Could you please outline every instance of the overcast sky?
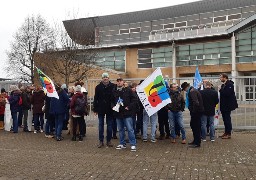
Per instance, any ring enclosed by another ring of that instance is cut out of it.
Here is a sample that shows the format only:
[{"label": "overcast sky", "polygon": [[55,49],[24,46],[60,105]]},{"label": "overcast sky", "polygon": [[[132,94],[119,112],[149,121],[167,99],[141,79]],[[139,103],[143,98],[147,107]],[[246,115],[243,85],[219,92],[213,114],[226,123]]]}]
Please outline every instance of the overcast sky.
[{"label": "overcast sky", "polygon": [[71,19],[72,17],[81,18],[92,16],[96,16],[112,14],[128,12],[150,9],[192,2],[198,0],[181,0],[177,1],[171,0],[161,0],[157,1],[149,0],[130,0],[126,1],[116,0],[63,0],[46,0],[42,1],[30,0],[9,0],[5,1],[1,1],[0,16],[1,23],[0,34],[0,78],[5,78],[6,76],[4,71],[4,67],[6,63],[6,50],[9,49],[9,45],[13,40],[13,35],[21,25],[24,21],[27,16],[34,14],[34,15],[41,14],[43,18],[47,19],[47,22],[53,25],[55,21],[56,22],[61,22],[62,20]]}]

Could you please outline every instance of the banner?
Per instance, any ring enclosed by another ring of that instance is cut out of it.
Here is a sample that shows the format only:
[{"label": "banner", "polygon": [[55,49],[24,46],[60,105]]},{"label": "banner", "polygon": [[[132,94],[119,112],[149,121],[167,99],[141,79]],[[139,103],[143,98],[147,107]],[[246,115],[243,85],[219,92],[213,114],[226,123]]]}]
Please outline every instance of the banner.
[{"label": "banner", "polygon": [[39,75],[40,80],[45,93],[46,93],[48,97],[53,97],[59,99],[59,97],[54,85],[53,81],[38,68],[36,66],[37,71]]},{"label": "banner", "polygon": [[9,100],[6,100],[7,104],[6,102],[5,109],[4,124],[5,131],[10,131],[10,130],[12,126],[13,121],[12,120],[11,114],[10,105],[8,101]]},{"label": "banner", "polygon": [[150,116],[157,112],[163,107],[172,102],[171,101],[171,100],[163,78],[162,73],[160,68],[158,68],[149,76],[138,86],[137,85],[136,91],[139,97],[139,98],[143,105],[148,115]]},{"label": "banner", "polygon": [[[199,72],[198,67],[196,67],[196,70],[194,80],[193,87],[197,89],[198,89],[202,82],[202,78]],[[202,86],[201,89],[202,91]]]}]

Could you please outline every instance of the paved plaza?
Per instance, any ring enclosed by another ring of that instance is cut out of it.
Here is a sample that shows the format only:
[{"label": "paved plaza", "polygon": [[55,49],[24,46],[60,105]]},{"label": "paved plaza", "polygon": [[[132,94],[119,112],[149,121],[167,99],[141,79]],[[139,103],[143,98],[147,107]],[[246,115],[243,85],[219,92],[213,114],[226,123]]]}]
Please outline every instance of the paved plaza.
[{"label": "paved plaza", "polygon": [[[180,143],[180,138],[176,144],[171,144],[169,140],[160,140],[155,143],[138,141],[137,152],[130,152],[130,148],[123,150],[117,150],[114,148],[97,148],[97,129],[94,125],[87,128],[87,136],[83,142],[72,142],[70,135],[63,134],[64,140],[60,142],[50,139],[45,138],[43,134],[26,133],[22,132],[15,134],[8,132],[0,131],[0,180],[5,179],[105,179],[164,179],[162,180],[182,179],[256,179],[256,132],[248,131],[234,132],[231,140],[223,140],[219,138],[213,143],[209,141],[202,143],[202,147],[198,149],[192,149],[187,146]],[[191,141],[192,136],[190,129],[187,129],[188,135],[187,141]],[[118,140],[113,140],[113,145],[118,145]]]}]

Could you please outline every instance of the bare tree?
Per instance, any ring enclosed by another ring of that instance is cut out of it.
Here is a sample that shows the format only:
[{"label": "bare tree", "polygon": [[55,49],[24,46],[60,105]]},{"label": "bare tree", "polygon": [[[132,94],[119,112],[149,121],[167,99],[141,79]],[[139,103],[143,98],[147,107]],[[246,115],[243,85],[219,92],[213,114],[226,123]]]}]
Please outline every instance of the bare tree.
[{"label": "bare tree", "polygon": [[47,48],[54,48],[54,32],[47,23],[46,20],[39,15],[35,16],[34,15],[26,18],[24,22],[14,35],[14,40],[11,44],[11,47],[9,51],[7,51],[8,63],[6,69],[10,77],[21,80],[21,81],[34,83],[34,57],[37,52],[45,50]]},{"label": "bare tree", "polygon": [[[49,75],[52,76],[58,75],[63,79],[66,84],[73,83],[76,81],[87,79],[88,76],[92,75],[93,72],[97,71],[97,67],[94,64],[96,56],[97,57],[99,50],[91,45],[80,45],[76,43],[71,39],[66,31],[62,25],[56,25],[55,32],[56,37],[55,48],[53,49],[47,49],[44,53],[47,57],[49,64],[44,64],[49,67],[43,67],[48,69]],[[94,44],[94,42],[89,42],[94,40],[94,37],[92,37],[87,39],[88,44]]]}]

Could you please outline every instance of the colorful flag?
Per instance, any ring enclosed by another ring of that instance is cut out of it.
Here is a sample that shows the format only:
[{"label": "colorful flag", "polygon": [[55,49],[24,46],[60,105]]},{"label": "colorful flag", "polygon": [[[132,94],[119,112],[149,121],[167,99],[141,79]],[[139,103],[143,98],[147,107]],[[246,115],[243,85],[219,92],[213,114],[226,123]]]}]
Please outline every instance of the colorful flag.
[{"label": "colorful flag", "polygon": [[202,82],[202,78],[199,72],[198,67],[196,67],[196,70],[194,80],[194,85],[193,83],[194,88],[198,89],[200,85]]},{"label": "colorful flag", "polygon": [[153,115],[155,113],[168,104],[171,103],[171,100],[167,89],[165,85],[165,82],[163,78],[162,73],[160,68],[158,68],[149,76],[138,86],[137,86],[136,90],[140,100],[149,116]]},{"label": "colorful flag", "polygon": [[37,71],[39,75],[40,80],[45,93],[46,93],[48,97],[54,97],[58,99],[59,99],[59,97],[54,85],[53,81],[38,68],[36,66]]}]

